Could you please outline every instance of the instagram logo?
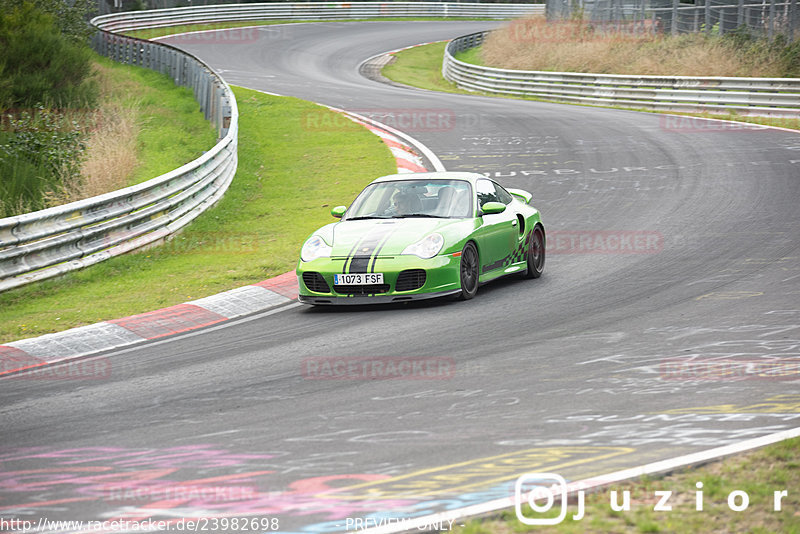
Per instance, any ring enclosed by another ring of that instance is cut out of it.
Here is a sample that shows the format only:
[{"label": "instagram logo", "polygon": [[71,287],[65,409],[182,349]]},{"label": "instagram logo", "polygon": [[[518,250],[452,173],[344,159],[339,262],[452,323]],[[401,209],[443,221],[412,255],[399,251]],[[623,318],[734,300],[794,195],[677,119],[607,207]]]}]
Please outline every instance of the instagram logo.
[{"label": "instagram logo", "polygon": [[[528,473],[519,477],[515,484],[515,512],[519,521],[526,525],[555,525],[561,523],[566,518],[568,500],[567,495],[567,483],[563,477],[553,473]],[[534,513],[543,514],[549,512],[554,506],[556,495],[560,498],[560,514],[555,517],[527,517],[523,512],[523,504],[527,503]]]}]

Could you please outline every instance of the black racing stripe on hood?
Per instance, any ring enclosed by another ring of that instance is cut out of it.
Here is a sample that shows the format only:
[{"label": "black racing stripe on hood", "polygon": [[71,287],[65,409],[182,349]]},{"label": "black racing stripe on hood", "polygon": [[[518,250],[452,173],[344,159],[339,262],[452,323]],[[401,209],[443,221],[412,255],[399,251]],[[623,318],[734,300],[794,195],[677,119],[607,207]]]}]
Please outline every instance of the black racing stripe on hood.
[{"label": "black racing stripe on hood", "polygon": [[389,225],[385,225],[379,224],[374,227],[359,241],[357,246],[351,251],[351,255],[345,263],[344,270],[345,273],[367,273],[369,266],[369,260],[379,247],[394,231],[397,225],[393,224]]},{"label": "black racing stripe on hood", "polygon": [[367,273],[369,264],[370,256],[359,255],[353,257],[350,262],[349,273]]},{"label": "black racing stripe on hood", "polygon": [[348,266],[355,252],[358,248],[360,244],[363,240],[363,238],[356,241],[348,254],[343,265],[342,272],[344,274],[348,273]]},{"label": "black racing stripe on hood", "polygon": [[368,272],[375,272],[375,264],[380,253],[383,248],[388,241],[393,232],[389,232],[380,243],[372,257],[372,262]]}]

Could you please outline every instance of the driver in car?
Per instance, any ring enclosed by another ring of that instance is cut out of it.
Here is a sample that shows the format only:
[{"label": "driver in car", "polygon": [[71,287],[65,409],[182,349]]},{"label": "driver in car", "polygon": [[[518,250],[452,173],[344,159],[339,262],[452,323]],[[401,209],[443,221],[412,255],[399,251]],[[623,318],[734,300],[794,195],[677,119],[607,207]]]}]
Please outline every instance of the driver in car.
[{"label": "driver in car", "polygon": [[392,206],[387,210],[387,214],[393,216],[401,216],[410,214],[415,212],[414,208],[415,204],[419,204],[419,199],[413,193],[407,192],[402,192],[395,195],[393,199]]}]

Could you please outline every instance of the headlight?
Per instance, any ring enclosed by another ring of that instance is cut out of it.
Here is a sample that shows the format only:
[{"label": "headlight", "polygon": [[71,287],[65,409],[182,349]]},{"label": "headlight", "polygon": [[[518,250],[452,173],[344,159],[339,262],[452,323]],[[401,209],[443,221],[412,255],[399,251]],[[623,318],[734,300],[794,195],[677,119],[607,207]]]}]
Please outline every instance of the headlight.
[{"label": "headlight", "polygon": [[306,241],[301,250],[301,257],[302,261],[307,262],[323,257],[330,257],[331,252],[331,248],[319,235],[314,235]]},{"label": "headlight", "polygon": [[444,244],[444,240],[442,236],[436,232],[427,236],[421,240],[405,248],[402,254],[404,255],[408,255],[412,254],[424,259],[428,259],[433,257],[439,253]]}]

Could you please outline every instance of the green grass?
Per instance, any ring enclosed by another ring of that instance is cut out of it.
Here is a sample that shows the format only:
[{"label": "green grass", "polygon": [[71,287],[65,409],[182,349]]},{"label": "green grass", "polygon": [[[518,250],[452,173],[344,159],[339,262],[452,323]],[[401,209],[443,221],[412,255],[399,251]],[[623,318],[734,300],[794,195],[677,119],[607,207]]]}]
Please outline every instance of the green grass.
[{"label": "green grass", "polygon": [[[536,97],[507,95],[468,91],[457,87],[442,76],[441,71],[442,60],[446,43],[440,42],[411,48],[394,54],[396,60],[382,69],[382,74],[394,82],[429,90],[461,94],[488,96],[523,100],[557,102]],[[800,129],[800,119],[788,118],[749,117],[735,114],[685,113],[669,112],[675,114],[729,120],[794,129]],[[480,64],[478,47],[455,55],[458,60],[476,64]],[[619,109],[626,109],[656,113],[657,111],[616,106],[592,106],[588,104],[572,104]]]},{"label": "green grass", "polygon": [[484,64],[482,59],[480,47],[474,47],[455,54],[455,58],[463,62],[468,63],[479,65],[483,65]]},{"label": "green grass", "polygon": [[[0,153],[0,206],[0,218],[8,217],[45,208],[47,203],[44,197],[45,193],[58,187],[59,181],[46,166],[36,164],[23,158],[2,157],[5,155]],[[13,139],[13,134],[0,131],[0,145],[4,145]]]},{"label": "green grass", "polygon": [[240,112],[239,165],[235,179],[220,203],[206,212],[171,242],[150,250],[112,259],[85,270],[0,294],[0,343],[161,308],[256,282],[295,268],[302,241],[316,228],[331,221],[330,207],[351,202],[364,185],[377,176],[397,172],[392,156],[380,139],[363,128],[338,118],[329,110],[298,99],[271,96],[243,88],[234,88]]},{"label": "green grass", "polygon": [[441,73],[442,63],[446,42],[439,42],[410,48],[394,54],[395,60],[383,68],[382,74],[391,80],[411,86],[429,90],[469,94],[445,79]]},{"label": "green grass", "polygon": [[[534,531],[548,533],[637,533],[758,532],[800,533],[800,494],[797,490],[800,486],[800,439],[796,438],[751,452],[661,478],[652,478],[617,484],[607,490],[586,494],[584,518],[575,522],[571,516],[577,512],[577,504],[570,503],[566,519],[561,524],[551,527],[529,527],[518,521],[513,511],[506,511],[494,517],[466,522],[465,528],[456,528],[453,534],[503,534]],[[745,491],[749,498],[749,507],[740,513],[728,509],[728,496],[734,490]],[[630,492],[630,511],[614,511],[610,507],[612,489],[616,491],[620,504],[624,490]],[[667,504],[672,506],[672,511],[654,511],[653,507],[659,499],[655,491],[673,491]],[[774,511],[774,491],[788,491],[788,495],[782,498],[780,511]],[[549,513],[535,516],[526,510],[527,517],[555,517],[559,506],[555,506]],[[696,510],[697,491],[702,491],[702,510]],[[697,482],[703,483],[702,489],[698,489]]]}]

